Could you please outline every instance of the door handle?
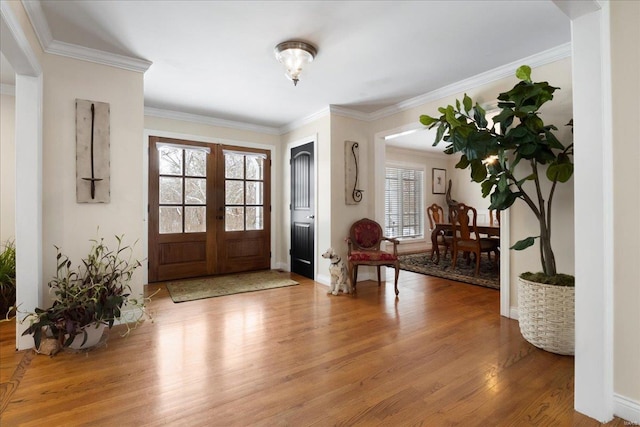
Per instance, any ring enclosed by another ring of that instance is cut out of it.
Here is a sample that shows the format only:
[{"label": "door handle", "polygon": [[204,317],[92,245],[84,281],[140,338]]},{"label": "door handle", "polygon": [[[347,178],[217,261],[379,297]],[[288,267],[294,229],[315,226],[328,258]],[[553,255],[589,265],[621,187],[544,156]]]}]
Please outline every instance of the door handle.
[{"label": "door handle", "polygon": [[316,217],[314,215],[310,215],[310,216],[305,217],[308,219],[313,219]]}]

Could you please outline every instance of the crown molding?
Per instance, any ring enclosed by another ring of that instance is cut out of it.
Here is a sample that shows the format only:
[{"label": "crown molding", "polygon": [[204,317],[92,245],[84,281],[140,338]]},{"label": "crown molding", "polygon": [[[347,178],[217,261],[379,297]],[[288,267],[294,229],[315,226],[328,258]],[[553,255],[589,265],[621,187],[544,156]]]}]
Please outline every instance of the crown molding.
[{"label": "crown molding", "polygon": [[153,63],[143,59],[112,53],[60,41],[54,39],[47,21],[39,1],[27,0],[22,0],[25,10],[43,50],[48,53],[119,68],[131,71],[140,72],[144,73]]},{"label": "crown molding", "polygon": [[5,52],[5,56],[12,61],[11,65],[16,73],[31,76],[39,76],[42,72],[38,59],[34,54],[26,35],[25,35],[21,25],[8,2],[2,1],[0,4],[0,18],[2,22],[2,37],[7,39],[2,47],[11,50],[11,56],[6,54],[10,52]]},{"label": "crown molding", "polygon": [[[329,112],[336,115],[369,122],[381,119],[415,107],[419,107],[428,103],[478,87],[506,77],[512,77],[516,68],[523,64],[527,64],[533,68],[571,57],[572,49],[570,42],[504,65],[424,94],[398,103],[370,113],[363,112],[343,107],[332,105],[328,107]],[[307,117],[288,124],[281,128],[281,133],[286,133],[312,121],[327,113],[327,108]]]},{"label": "crown molding", "polygon": [[40,1],[28,0],[22,0],[22,4],[32,25],[37,38],[43,50],[46,51],[46,47],[50,45],[54,40],[49,26],[43,11]]},{"label": "crown molding", "polygon": [[228,120],[193,114],[176,111],[162,109],[151,107],[144,107],[144,115],[154,117],[190,122],[208,125],[261,133],[273,135],[280,135],[281,133],[280,129],[272,127],[258,125],[242,122]]},{"label": "crown molding", "polygon": [[44,51],[48,53],[100,64],[114,67],[131,71],[144,73],[152,64],[152,62],[142,59],[116,54],[90,48],[64,42],[53,40]]},{"label": "crown molding", "polygon": [[339,106],[332,105],[329,107],[332,114],[340,116],[354,119],[364,121],[371,121],[371,114]]},{"label": "crown molding", "polygon": [[4,84],[0,84],[0,94],[2,95],[15,96],[15,85]]},{"label": "crown molding", "polygon": [[290,132],[305,125],[315,121],[322,117],[328,115],[331,111],[331,107],[326,107],[321,110],[317,112],[300,119],[294,121],[290,123],[279,128],[279,134],[282,135]]},{"label": "crown molding", "polygon": [[369,121],[377,120],[413,108],[456,94],[481,86],[506,77],[510,77],[514,75],[514,70],[523,64],[527,64],[533,68],[548,64],[571,56],[572,48],[569,42],[531,56],[512,62],[477,75],[467,79],[462,80],[427,93],[398,103],[372,113],[369,116]]}]

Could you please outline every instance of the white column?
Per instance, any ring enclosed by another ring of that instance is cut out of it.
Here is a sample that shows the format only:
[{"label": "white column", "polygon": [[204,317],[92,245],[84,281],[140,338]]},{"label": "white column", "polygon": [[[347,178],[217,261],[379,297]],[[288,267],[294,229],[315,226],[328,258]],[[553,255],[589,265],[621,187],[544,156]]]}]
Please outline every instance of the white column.
[{"label": "white column", "polygon": [[[40,65],[22,28],[12,9],[10,2],[1,1],[0,6],[0,34],[2,38],[2,52],[16,72],[15,115],[16,208],[16,222],[15,226],[17,303],[19,312],[29,312],[42,303],[42,142],[42,71]],[[16,348],[21,349],[31,348],[33,344],[32,336],[22,337],[23,330],[27,328],[28,324],[23,325],[18,321],[16,325]],[[18,313],[18,320],[25,316]]]},{"label": "white column", "polygon": [[[42,90],[42,78],[17,75],[16,80],[16,244],[16,264],[17,302],[20,312],[32,311],[42,303],[42,138],[41,132],[42,114],[41,108]],[[22,337],[22,331],[28,327],[28,323],[22,324],[18,321],[16,325],[16,342],[18,350],[33,347],[32,336]],[[22,320],[24,315],[18,314],[18,320]]]},{"label": "white column", "polygon": [[572,18],[573,60],[573,90],[575,161],[575,246],[576,308],[575,409],[602,422],[610,420],[613,416],[613,258],[613,195],[610,67],[609,42],[609,4],[602,1],[601,8]]}]

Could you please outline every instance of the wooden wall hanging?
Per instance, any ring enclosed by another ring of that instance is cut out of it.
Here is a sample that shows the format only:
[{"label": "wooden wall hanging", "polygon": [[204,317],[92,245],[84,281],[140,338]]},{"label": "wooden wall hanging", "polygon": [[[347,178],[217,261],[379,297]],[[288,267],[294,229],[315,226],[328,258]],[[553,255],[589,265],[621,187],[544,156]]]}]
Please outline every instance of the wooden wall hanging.
[{"label": "wooden wall hanging", "polygon": [[345,141],[345,201],[347,205],[352,205],[357,204],[362,201],[363,194],[363,190],[359,189],[359,146],[358,142],[350,141]]},{"label": "wooden wall hanging", "polygon": [[78,203],[110,203],[110,108],[108,103],[76,99],[76,197]]}]

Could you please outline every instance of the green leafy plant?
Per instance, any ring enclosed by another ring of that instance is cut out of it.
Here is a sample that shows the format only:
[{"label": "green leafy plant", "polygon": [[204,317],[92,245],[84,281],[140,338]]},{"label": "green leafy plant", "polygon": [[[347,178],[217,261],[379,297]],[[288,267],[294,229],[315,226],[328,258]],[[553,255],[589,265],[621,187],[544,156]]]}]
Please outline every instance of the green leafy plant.
[{"label": "green leafy plant", "polygon": [[[55,277],[47,284],[54,295],[54,301],[51,307],[44,309],[36,308],[34,313],[29,313],[30,325],[22,335],[32,334],[37,350],[43,337],[51,336],[57,339],[62,347],[69,346],[77,335],[84,334],[83,344],[87,337],[85,326],[98,323],[106,324],[110,329],[115,322],[123,319],[123,310],[126,306],[140,313],[131,320],[135,326],[148,315],[146,309],[146,298],[135,298],[131,296],[130,282],[136,269],[141,266],[140,261],[132,259],[133,246],[123,245],[121,236],[116,236],[117,246],[115,250],[110,250],[102,238],[98,240],[90,240],[93,244],[87,255],[77,268],[72,268],[72,261],[57,248],[57,268]],[[127,321],[127,333],[131,330]]]},{"label": "green leafy plant", "polygon": [[16,289],[16,252],[14,242],[10,240],[3,245],[2,253],[0,251],[0,317],[7,318],[15,313]]},{"label": "green leafy plant", "polygon": [[[523,239],[514,244],[511,249],[520,250],[530,247],[539,239],[542,273],[547,276],[557,275],[555,257],[551,244],[551,208],[557,184],[567,182],[573,174],[573,144],[563,145],[553,133],[558,127],[545,124],[538,113],[543,104],[553,99],[553,93],[558,89],[545,82],[532,82],[530,67],[525,65],[518,68],[516,75],[521,81],[510,90],[498,95],[498,107],[500,111],[489,124],[484,109],[465,94],[462,101],[456,100],[455,106],[451,105],[437,109],[442,115],[437,118],[426,115],[420,116],[420,122],[430,129],[437,128],[434,146],[442,140],[449,142],[445,154],[461,153],[461,158],[455,168],[469,169],[472,180],[481,184],[482,197],[491,196],[489,209],[506,210],[518,199],[522,200],[534,214],[538,222],[540,234]],[[546,177],[551,183],[546,194],[540,180]]]}]

